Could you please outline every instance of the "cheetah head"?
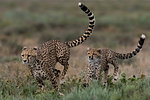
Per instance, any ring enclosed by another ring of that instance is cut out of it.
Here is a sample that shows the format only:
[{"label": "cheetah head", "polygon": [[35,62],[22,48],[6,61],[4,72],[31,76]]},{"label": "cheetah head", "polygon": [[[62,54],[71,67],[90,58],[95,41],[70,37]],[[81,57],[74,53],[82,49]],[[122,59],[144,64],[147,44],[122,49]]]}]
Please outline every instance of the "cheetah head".
[{"label": "cheetah head", "polygon": [[37,54],[37,47],[32,48],[24,47],[22,50],[21,55],[23,64],[31,65],[35,62]]},{"label": "cheetah head", "polygon": [[99,58],[101,51],[100,49],[91,48],[87,48],[87,52],[88,58],[89,60],[93,60]]}]

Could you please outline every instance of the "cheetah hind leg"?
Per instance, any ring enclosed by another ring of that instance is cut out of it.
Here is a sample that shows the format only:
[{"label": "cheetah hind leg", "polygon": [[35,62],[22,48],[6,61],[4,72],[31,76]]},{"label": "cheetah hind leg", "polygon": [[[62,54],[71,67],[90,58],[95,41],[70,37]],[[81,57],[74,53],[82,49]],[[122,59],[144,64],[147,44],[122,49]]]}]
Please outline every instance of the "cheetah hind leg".
[{"label": "cheetah hind leg", "polygon": [[61,71],[56,69],[55,68],[54,72],[56,79],[56,81],[58,85],[58,91],[60,96],[64,96],[64,94],[60,92],[59,93],[60,83],[60,77]]},{"label": "cheetah hind leg", "polygon": [[113,60],[112,65],[113,63],[114,69],[114,73],[113,74],[114,78],[113,81],[116,82],[117,81],[119,76],[118,73],[118,69],[119,69],[117,60]]},{"label": "cheetah hind leg", "polygon": [[65,61],[60,62],[60,64],[64,66],[64,67],[63,71],[61,75],[61,79],[63,80],[67,72],[69,64],[68,65],[68,61],[63,62]]},{"label": "cheetah hind leg", "polygon": [[106,86],[107,86],[107,81],[108,75],[109,65],[105,65],[107,66],[104,68],[104,78],[103,85]]},{"label": "cheetah hind leg", "polygon": [[57,69],[54,69],[55,78],[58,85],[59,87],[60,83],[60,77],[61,71]]},{"label": "cheetah hind leg", "polygon": [[60,79],[64,79],[64,78],[67,72],[69,64],[68,65],[68,61],[65,65],[64,63],[64,69],[62,73],[62,78]]}]

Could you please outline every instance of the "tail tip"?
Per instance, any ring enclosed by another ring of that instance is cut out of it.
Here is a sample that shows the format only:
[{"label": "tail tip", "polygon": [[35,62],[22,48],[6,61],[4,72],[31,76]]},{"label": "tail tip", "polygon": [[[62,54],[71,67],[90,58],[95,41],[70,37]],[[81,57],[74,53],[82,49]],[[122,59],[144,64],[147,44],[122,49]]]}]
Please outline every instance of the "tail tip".
[{"label": "tail tip", "polygon": [[88,47],[87,50],[88,51],[91,49]]},{"label": "tail tip", "polygon": [[145,39],[146,37],[143,33],[141,36],[142,39]]},{"label": "tail tip", "polygon": [[78,4],[79,8],[82,4],[80,1]]}]

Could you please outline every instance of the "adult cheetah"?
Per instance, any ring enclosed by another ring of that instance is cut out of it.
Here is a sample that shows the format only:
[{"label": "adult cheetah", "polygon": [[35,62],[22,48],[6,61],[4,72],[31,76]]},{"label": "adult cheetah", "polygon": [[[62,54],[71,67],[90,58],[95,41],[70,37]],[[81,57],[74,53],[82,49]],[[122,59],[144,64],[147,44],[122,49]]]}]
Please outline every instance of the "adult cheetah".
[{"label": "adult cheetah", "polygon": [[58,87],[58,79],[60,71],[56,69],[55,68],[56,63],[59,62],[60,64],[64,66],[64,68],[61,76],[62,76],[63,79],[64,77],[65,76],[69,66],[68,62],[70,55],[70,48],[77,46],[85,41],[92,33],[95,23],[95,19],[93,13],[84,5],[80,3],[78,4],[82,11],[83,11],[88,15],[89,19],[89,24],[87,29],[83,34],[82,36],[75,40],[67,42],[61,42],[57,40],[52,40],[44,43],[38,47],[28,48],[30,47],[23,47],[21,55],[23,64],[24,64],[28,65],[34,78],[36,79],[40,87],[42,88],[44,87],[43,80],[47,79],[50,80],[54,88],[57,89]]}]

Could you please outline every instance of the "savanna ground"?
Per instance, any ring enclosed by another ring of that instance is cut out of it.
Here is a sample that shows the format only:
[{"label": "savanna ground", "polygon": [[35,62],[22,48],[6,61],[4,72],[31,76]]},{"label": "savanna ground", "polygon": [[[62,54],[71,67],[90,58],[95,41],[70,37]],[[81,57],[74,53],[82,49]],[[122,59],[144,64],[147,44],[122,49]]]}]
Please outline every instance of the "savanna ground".
[{"label": "savanna ground", "polygon": [[[121,0],[118,1],[114,0],[91,0],[81,1],[85,4],[94,12],[96,20],[96,25],[94,31],[92,35],[86,42],[79,46],[71,49],[71,56],[69,62],[70,66],[66,77],[66,83],[60,87],[60,91],[66,96],[59,96],[57,92],[54,91],[48,81],[45,81],[47,88],[41,92],[37,86],[36,81],[31,77],[27,66],[23,65],[21,61],[20,53],[23,46],[35,46],[42,43],[46,41],[55,39],[63,41],[67,41],[75,39],[82,35],[82,33],[86,30],[88,22],[87,16],[82,12],[78,6],[78,0],[54,0],[56,1],[48,0],[0,0],[0,100],[48,100],[52,99],[77,100],[121,100],[119,99],[128,100],[148,100],[150,97],[149,89],[150,91],[150,81],[149,77],[150,73],[150,39],[149,41],[150,33],[150,5],[149,7],[150,1],[146,0],[131,0],[133,1]],[[84,83],[84,79],[86,75],[87,60],[86,55],[86,47],[105,48],[110,48],[118,52],[125,53],[132,51],[137,45],[139,38],[143,32],[147,37],[145,43],[141,52],[135,57],[131,59],[127,60],[119,60],[120,74],[120,78],[117,83],[113,84],[111,81],[111,76],[113,69],[112,65],[110,72],[109,83],[107,87],[103,87],[99,82],[92,81],[94,82],[89,87],[85,88],[81,85]],[[62,69],[61,65],[57,63],[57,69]]]}]

